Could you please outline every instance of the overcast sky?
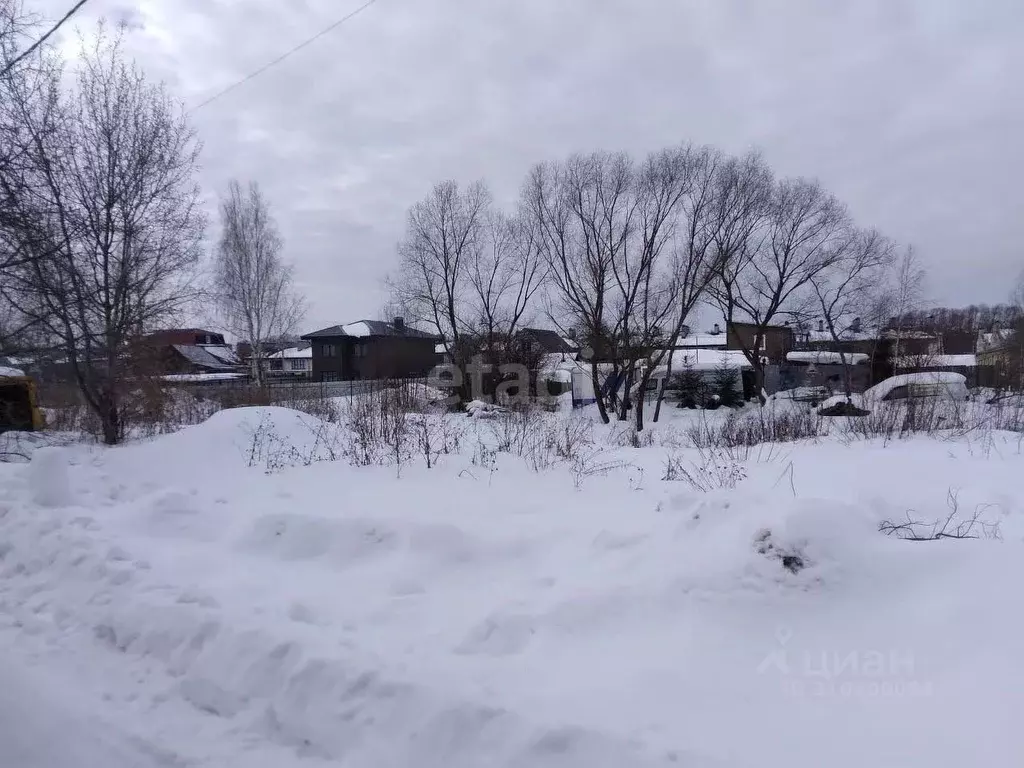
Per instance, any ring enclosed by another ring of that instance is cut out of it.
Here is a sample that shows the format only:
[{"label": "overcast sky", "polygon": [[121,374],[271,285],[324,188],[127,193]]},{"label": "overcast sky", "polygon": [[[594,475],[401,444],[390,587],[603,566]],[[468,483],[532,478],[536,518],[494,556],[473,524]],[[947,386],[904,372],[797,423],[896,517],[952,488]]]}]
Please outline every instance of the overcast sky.
[{"label": "overcast sky", "polygon": [[[305,330],[377,315],[384,300],[381,280],[393,264],[406,209],[441,179],[487,179],[499,199],[512,200],[530,164],[579,150],[624,149],[638,154],[684,139],[733,151],[759,146],[779,174],[816,176],[848,203],[859,221],[917,246],[929,270],[931,299],[950,304],[1005,301],[1024,260],[1024,4],[1020,0],[379,0],[367,10],[294,56],[193,114],[205,146],[202,184],[212,203],[231,177],[259,180],[271,200],[310,309]],[[130,49],[152,77],[165,79],[190,108],[361,5],[358,0],[91,0],[75,20],[86,29],[99,16],[131,23]],[[25,0],[52,20],[68,9],[72,0]]]}]

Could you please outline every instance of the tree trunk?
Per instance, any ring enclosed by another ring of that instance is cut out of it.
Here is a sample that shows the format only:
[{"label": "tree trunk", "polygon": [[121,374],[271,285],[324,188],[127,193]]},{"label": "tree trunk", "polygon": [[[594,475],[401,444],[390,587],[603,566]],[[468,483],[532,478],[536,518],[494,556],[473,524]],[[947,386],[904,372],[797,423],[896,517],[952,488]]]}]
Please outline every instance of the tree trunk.
[{"label": "tree trunk", "polygon": [[101,421],[103,440],[104,444],[109,445],[114,445],[118,444],[121,438],[121,423],[117,400],[117,398],[112,396],[108,396],[103,399],[99,416]]},{"label": "tree trunk", "polygon": [[757,397],[760,405],[763,406],[766,404],[766,399],[764,387],[765,377],[764,365],[759,362],[753,366],[754,371],[755,385],[757,392]]},{"label": "tree trunk", "polygon": [[640,394],[637,399],[635,407],[635,427],[637,432],[642,431],[644,427],[643,410],[644,412],[646,380],[643,380]]},{"label": "tree trunk", "polygon": [[618,418],[619,422],[628,420],[628,413],[631,402],[631,392],[633,384],[633,368],[632,361],[628,361],[626,370],[623,375],[623,385],[621,401],[619,405]]},{"label": "tree trunk", "polygon": [[839,353],[842,365],[843,365],[844,383],[844,392],[848,404],[852,402],[852,376],[850,364],[846,357],[845,353],[840,349]]},{"label": "tree trunk", "polygon": [[601,419],[604,424],[608,424],[610,421],[603,395],[600,388],[598,376],[597,362],[591,362],[591,373],[592,385],[595,395],[595,399]]},{"label": "tree trunk", "polygon": [[652,421],[657,423],[659,419],[666,386],[670,379],[672,372],[672,368],[673,358],[671,348],[670,348],[668,361],[666,369],[666,375],[661,381],[659,388],[655,409]]}]

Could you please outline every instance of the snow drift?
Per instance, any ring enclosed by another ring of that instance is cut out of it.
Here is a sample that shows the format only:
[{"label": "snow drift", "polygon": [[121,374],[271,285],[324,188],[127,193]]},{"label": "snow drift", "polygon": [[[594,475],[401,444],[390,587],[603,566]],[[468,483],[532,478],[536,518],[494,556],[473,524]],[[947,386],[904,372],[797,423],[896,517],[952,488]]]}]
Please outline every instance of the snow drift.
[{"label": "snow drift", "polygon": [[[337,428],[285,408],[229,410],[180,433],[111,450],[79,446],[41,451],[29,465],[0,466],[0,604],[15,626],[93,656],[113,681],[128,667],[136,684],[105,691],[114,701],[145,701],[148,724],[186,708],[276,752],[274,765],[327,761],[376,766],[812,766],[1012,764],[1019,752],[1011,722],[1024,703],[1024,670],[1015,657],[1021,622],[998,589],[1022,576],[1019,475],[1023,460],[1008,437],[988,452],[971,443],[920,439],[892,444],[798,444],[778,459],[744,461],[744,478],[735,489],[700,494],[684,484],[659,481],[665,448],[608,448],[599,458],[608,468],[579,482],[564,465],[534,473],[519,458],[502,454],[487,464],[470,448],[430,469],[411,461],[398,481],[388,467],[353,467],[322,454],[324,435]],[[952,485],[959,515],[983,514],[1001,537],[913,544],[878,532],[882,520],[949,515]],[[313,460],[275,468],[253,460],[254,436],[269,434]],[[490,422],[461,418],[485,435]],[[958,729],[935,727],[955,715]]]}]

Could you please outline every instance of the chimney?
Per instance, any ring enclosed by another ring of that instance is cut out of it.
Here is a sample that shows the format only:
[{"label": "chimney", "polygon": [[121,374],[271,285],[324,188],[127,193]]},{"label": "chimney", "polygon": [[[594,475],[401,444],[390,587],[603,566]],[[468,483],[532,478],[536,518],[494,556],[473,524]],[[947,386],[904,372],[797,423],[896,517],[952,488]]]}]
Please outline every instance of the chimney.
[{"label": "chimney", "polygon": [[850,325],[850,330],[855,333],[860,333],[862,329],[862,321],[860,317],[855,317],[852,321]]},{"label": "chimney", "polygon": [[399,316],[400,317],[394,317],[393,321],[393,325],[396,331],[400,333],[405,333],[405,327],[404,318]]},{"label": "chimney", "polygon": [[818,329],[817,329],[819,333],[824,332],[825,328],[824,327],[824,321],[820,319],[819,318],[818,325]]},{"label": "chimney", "polygon": [[719,324],[715,322],[713,329],[711,333],[711,335],[720,335],[721,333],[721,329]]}]

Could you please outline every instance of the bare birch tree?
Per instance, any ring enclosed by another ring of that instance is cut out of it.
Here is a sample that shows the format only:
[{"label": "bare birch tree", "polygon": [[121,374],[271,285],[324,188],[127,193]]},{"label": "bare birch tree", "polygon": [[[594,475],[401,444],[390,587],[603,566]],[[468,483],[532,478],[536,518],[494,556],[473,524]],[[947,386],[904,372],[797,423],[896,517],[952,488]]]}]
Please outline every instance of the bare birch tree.
[{"label": "bare birch tree", "polygon": [[890,327],[893,337],[893,355],[896,359],[905,353],[905,336],[909,330],[910,316],[924,306],[927,274],[914,247],[908,245],[894,262],[887,280],[888,289],[886,293],[885,302],[888,308]]},{"label": "bare birch tree", "polygon": [[266,199],[257,182],[250,182],[244,190],[238,181],[232,181],[220,204],[221,234],[216,255],[214,274],[214,293],[223,323],[227,330],[250,344],[253,362],[253,376],[260,387],[265,383],[266,342],[293,334],[305,313],[305,302],[294,285],[293,266],[282,259],[283,243]]},{"label": "bare birch tree", "polygon": [[46,47],[31,63],[42,78],[30,89],[14,87],[9,104],[19,119],[17,168],[0,182],[11,216],[4,228],[5,241],[27,257],[5,271],[3,291],[21,313],[39,323],[60,343],[86,404],[100,420],[104,442],[113,444],[122,438],[124,397],[133,380],[131,344],[140,334],[176,314],[193,295],[189,281],[198,261],[204,222],[195,183],[199,146],[181,110],[160,85],[151,85],[133,63],[125,61],[118,36],[111,39],[101,28],[94,46],[83,48],[72,90],[62,89],[60,67]]}]

